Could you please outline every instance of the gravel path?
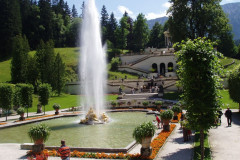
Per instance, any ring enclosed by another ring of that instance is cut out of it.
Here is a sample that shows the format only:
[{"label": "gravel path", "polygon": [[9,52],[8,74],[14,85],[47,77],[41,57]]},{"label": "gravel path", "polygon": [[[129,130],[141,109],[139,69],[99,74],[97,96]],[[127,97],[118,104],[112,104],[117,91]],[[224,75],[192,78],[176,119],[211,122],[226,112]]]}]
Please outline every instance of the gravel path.
[{"label": "gravel path", "polygon": [[193,135],[191,138],[192,140],[191,140],[187,142],[183,142],[183,135],[182,130],[180,126],[180,124],[177,124],[175,129],[168,139],[167,142],[159,152],[157,156],[156,160],[191,160],[193,155],[193,139]]},{"label": "gravel path", "polygon": [[[233,111],[233,115],[232,120],[233,120],[232,125],[232,127],[228,127],[227,124],[227,120],[223,114],[222,119],[222,123],[219,127],[211,129],[209,135],[209,140],[211,148],[213,160],[239,160],[240,158],[240,150],[239,152],[240,146],[240,135],[239,137],[240,131],[240,115],[238,112],[238,110],[231,110]],[[225,109],[224,112],[222,113],[225,113]]]}]

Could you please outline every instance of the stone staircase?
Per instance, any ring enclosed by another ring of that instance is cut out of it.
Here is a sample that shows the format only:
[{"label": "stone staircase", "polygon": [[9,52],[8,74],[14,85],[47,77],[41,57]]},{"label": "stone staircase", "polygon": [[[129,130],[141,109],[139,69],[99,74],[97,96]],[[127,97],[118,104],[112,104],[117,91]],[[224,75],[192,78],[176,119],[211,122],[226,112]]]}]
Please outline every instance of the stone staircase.
[{"label": "stone staircase", "polygon": [[148,55],[144,57],[139,59],[134,62],[128,65],[132,66],[145,60],[149,58],[155,56],[153,55]]}]

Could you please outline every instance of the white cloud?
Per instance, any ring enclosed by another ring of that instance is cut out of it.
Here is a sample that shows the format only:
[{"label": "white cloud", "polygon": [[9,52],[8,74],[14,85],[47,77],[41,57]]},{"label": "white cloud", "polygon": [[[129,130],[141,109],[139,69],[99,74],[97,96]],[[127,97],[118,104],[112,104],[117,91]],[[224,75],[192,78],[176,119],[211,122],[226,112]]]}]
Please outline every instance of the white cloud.
[{"label": "white cloud", "polygon": [[133,12],[131,10],[124,6],[118,6],[118,10],[123,14],[125,13],[125,10],[129,15],[133,15]]},{"label": "white cloud", "polygon": [[166,8],[169,8],[171,5],[171,3],[167,2],[162,5],[162,6]]},{"label": "white cloud", "polygon": [[162,17],[167,16],[166,13],[166,11],[162,13],[156,13],[150,12],[152,13],[147,13],[147,15],[145,17],[148,19],[146,20],[154,19]]}]

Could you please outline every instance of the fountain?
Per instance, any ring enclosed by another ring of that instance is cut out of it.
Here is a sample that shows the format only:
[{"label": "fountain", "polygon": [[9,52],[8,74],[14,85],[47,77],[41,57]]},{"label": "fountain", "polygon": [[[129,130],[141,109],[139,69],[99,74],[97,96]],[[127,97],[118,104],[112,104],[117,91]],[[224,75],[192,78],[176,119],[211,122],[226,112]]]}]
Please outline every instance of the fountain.
[{"label": "fountain", "polygon": [[80,124],[81,123],[91,124],[107,122],[109,120],[105,114],[100,114],[104,112],[104,108],[105,104],[104,95],[106,87],[106,69],[107,71],[106,62],[106,58],[105,49],[103,49],[107,47],[102,47],[100,27],[99,17],[96,6],[94,0],[88,0],[87,4],[84,11],[84,16],[81,29],[80,44],[81,49],[79,71],[80,69],[81,89],[81,94],[86,96],[81,100],[81,105],[84,109],[84,111],[88,112],[85,119],[81,120]]}]

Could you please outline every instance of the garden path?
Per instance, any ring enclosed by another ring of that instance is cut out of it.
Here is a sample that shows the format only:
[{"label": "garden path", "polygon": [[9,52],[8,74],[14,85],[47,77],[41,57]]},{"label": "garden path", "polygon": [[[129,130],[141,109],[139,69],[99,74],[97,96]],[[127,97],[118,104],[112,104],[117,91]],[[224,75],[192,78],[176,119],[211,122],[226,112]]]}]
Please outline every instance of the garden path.
[{"label": "garden path", "polygon": [[187,142],[184,142],[183,139],[183,135],[181,127],[179,123],[177,124],[175,129],[168,139],[164,146],[160,150],[156,158],[154,159],[159,160],[191,160],[193,156],[193,135],[191,136],[191,140]]},{"label": "garden path", "polygon": [[[240,148],[240,135],[239,137],[240,129],[240,115],[236,109],[233,109],[232,126],[228,128],[226,116],[225,118],[224,114],[221,119],[222,120],[222,124],[216,128],[212,128],[209,133],[209,140],[211,148],[213,160],[239,160],[240,154],[239,150]],[[225,109],[224,112],[222,113],[225,113]]]}]

